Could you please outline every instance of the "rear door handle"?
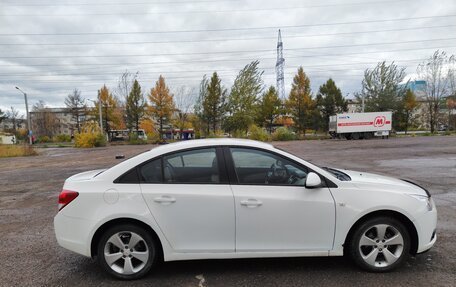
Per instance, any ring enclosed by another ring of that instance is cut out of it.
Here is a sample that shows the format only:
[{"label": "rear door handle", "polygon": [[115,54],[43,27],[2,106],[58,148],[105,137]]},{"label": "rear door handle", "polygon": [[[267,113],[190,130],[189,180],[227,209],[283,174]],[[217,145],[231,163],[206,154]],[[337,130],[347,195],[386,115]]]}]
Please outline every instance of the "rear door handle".
[{"label": "rear door handle", "polygon": [[241,200],[240,203],[243,206],[247,206],[245,207],[251,208],[258,207],[262,205],[262,202],[258,200],[254,199],[249,199],[245,200]]},{"label": "rear door handle", "polygon": [[176,199],[172,197],[168,196],[160,196],[155,198],[154,197],[154,201],[158,203],[165,204],[165,205],[167,204],[171,204],[177,201],[176,200]]}]

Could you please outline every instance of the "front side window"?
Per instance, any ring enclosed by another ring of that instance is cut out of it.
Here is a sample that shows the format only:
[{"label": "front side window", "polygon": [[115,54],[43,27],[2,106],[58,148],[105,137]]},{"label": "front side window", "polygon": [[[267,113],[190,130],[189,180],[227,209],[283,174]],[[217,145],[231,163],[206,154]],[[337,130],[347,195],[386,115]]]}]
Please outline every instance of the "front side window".
[{"label": "front side window", "polygon": [[266,151],[244,148],[230,148],[238,181],[241,184],[272,185],[299,185],[304,186],[308,170],[304,167],[298,165],[280,156]]},{"label": "front side window", "polygon": [[206,148],[175,153],[163,157],[163,165],[164,183],[220,183],[219,168],[215,148]]}]

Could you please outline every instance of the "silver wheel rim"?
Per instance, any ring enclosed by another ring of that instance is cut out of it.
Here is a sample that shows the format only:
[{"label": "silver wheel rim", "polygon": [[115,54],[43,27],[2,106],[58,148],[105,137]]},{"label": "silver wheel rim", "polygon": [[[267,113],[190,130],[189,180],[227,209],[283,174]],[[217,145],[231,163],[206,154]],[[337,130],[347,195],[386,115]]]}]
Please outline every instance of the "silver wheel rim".
[{"label": "silver wheel rim", "polygon": [[105,261],[110,268],[117,273],[125,275],[135,274],[143,269],[149,259],[149,249],[144,239],[136,233],[128,231],[122,231],[111,236],[106,243],[104,249],[104,257]]},{"label": "silver wheel rim", "polygon": [[393,226],[386,224],[378,224],[368,228],[362,235],[359,244],[359,251],[362,258],[366,263],[374,267],[380,268],[389,266],[397,261],[402,255],[404,247],[404,240],[402,234]]}]

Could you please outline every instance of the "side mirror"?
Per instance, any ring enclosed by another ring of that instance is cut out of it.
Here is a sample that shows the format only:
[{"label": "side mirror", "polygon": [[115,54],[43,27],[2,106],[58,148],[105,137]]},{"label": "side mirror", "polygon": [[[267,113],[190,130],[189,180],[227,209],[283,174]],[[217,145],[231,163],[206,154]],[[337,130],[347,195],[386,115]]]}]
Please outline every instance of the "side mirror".
[{"label": "side mirror", "polygon": [[311,172],[307,174],[305,185],[306,188],[316,188],[321,186],[321,180],[320,176],[313,172]]}]

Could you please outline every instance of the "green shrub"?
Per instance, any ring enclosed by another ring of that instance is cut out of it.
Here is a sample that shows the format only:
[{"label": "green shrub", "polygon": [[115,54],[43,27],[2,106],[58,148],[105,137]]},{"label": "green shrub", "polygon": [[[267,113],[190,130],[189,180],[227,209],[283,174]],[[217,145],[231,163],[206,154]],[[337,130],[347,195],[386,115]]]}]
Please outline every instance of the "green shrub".
[{"label": "green shrub", "polygon": [[130,133],[129,138],[129,144],[136,145],[147,144],[147,141],[142,139],[138,138],[138,135],[134,133]]},{"label": "green shrub", "polygon": [[66,134],[60,134],[55,136],[54,135],[53,140],[55,142],[71,142],[71,136]]},{"label": "green shrub", "polygon": [[159,142],[160,138],[160,134],[157,132],[150,132],[148,133],[147,134],[147,138],[148,142],[156,143]]},{"label": "green shrub", "polygon": [[236,131],[231,132],[231,137],[236,138],[246,138],[246,134],[245,131],[238,130],[234,130]]},{"label": "green shrub", "polygon": [[37,138],[37,142],[40,143],[47,143],[51,141],[51,139],[47,136],[40,136]]},{"label": "green shrub", "polygon": [[294,140],[296,139],[296,135],[294,134],[288,129],[284,127],[279,127],[272,135],[272,139],[275,141],[287,141]]},{"label": "green shrub", "polygon": [[223,136],[223,132],[221,130],[217,130],[214,134],[214,131],[210,131],[209,134],[206,135],[206,138],[222,138]]},{"label": "green shrub", "polygon": [[249,128],[248,137],[249,139],[261,141],[267,141],[269,140],[269,136],[265,130],[255,125],[251,125]]},{"label": "green shrub", "polygon": [[100,129],[97,123],[93,122],[87,122],[82,128],[80,133],[75,133],[75,147],[82,148],[86,148],[106,146],[106,137],[102,134]]}]

